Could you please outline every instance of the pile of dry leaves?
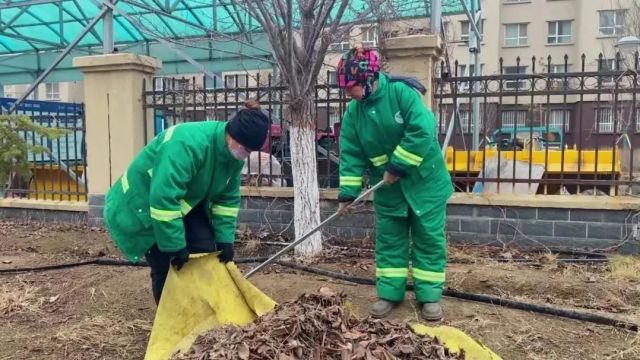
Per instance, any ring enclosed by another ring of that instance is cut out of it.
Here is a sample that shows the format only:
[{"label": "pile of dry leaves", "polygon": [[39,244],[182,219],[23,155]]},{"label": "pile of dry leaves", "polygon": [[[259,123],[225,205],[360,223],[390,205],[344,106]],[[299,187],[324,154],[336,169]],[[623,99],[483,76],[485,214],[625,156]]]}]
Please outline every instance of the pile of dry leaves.
[{"label": "pile of dry leaves", "polygon": [[281,304],[276,309],[245,328],[231,327],[220,328],[199,337],[189,353],[177,355],[174,359],[238,359],[242,360],[259,359],[292,360],[311,359],[344,359],[464,359],[463,355],[453,355],[435,339],[416,335],[408,325],[370,319],[358,320],[345,309],[345,296],[324,288],[317,294],[305,294],[295,301]]}]

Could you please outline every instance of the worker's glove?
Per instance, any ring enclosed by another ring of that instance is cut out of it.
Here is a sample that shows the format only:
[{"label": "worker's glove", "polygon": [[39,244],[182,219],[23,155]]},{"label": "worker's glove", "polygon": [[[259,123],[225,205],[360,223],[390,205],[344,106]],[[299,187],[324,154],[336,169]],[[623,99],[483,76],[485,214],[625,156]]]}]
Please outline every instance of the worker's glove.
[{"label": "worker's glove", "polygon": [[343,202],[340,202],[338,206],[338,213],[343,215],[349,213],[351,209],[349,206],[351,203],[351,201],[347,201]]},{"label": "worker's glove", "polygon": [[338,199],[339,204],[338,209],[338,213],[343,215],[349,213],[352,208],[348,207],[355,199],[355,197],[350,196],[342,194],[339,194]]},{"label": "worker's glove", "polygon": [[189,259],[189,251],[185,248],[182,249],[174,252],[169,252],[170,258],[170,262],[175,268],[178,272],[188,261]]},{"label": "worker's glove", "polygon": [[233,244],[229,243],[216,243],[216,247],[218,251],[222,251],[221,252],[218,256],[219,260],[223,263],[227,263],[233,260],[234,257],[234,253]]},{"label": "worker's glove", "polygon": [[397,182],[400,177],[391,173],[392,172],[386,171],[385,172],[383,178],[384,183],[387,185],[391,185]]}]

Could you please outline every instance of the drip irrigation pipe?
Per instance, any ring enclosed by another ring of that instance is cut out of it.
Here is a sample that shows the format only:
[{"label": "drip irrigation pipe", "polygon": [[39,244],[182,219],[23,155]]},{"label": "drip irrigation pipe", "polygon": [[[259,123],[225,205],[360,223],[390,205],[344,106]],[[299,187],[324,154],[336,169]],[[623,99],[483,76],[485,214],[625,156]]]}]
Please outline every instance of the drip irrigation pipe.
[{"label": "drip irrigation pipe", "polygon": [[[602,325],[607,325],[632,331],[638,332],[640,325],[596,314],[552,307],[551,306],[534,304],[511,300],[489,295],[477,294],[463,292],[452,289],[445,289],[443,294],[449,297],[497,305],[509,308],[540,313],[560,317],[589,322]],[[282,261],[276,261],[279,265],[299,270],[364,285],[376,285],[375,279],[353,276],[293,263]],[[413,286],[409,283],[407,289],[412,290]]]},{"label": "drip irrigation pipe", "polygon": [[[551,306],[534,304],[511,300],[489,295],[462,292],[452,289],[445,289],[443,294],[449,297],[491,304],[521,310],[534,312],[604,325],[612,326],[636,332],[640,330],[637,324],[616,319],[596,314],[552,307]],[[5,269],[0,269],[0,273],[17,273],[52,270],[91,265],[124,266],[143,267],[147,266],[146,262],[132,263],[124,260],[106,259],[94,259],[94,260],[37,267]],[[316,274],[363,285],[376,285],[376,279],[348,275],[304,265],[279,260],[274,263],[281,266]],[[254,263],[261,263],[267,260],[267,257],[258,257],[254,258],[240,258],[235,260],[235,264]],[[413,286],[408,284],[407,289],[412,290]],[[600,260],[598,259],[582,259],[586,260]]]},{"label": "drip irrigation pipe", "polygon": [[[96,259],[92,260],[69,263],[60,264],[37,267],[12,268],[4,269],[0,269],[0,274],[13,273],[34,272],[70,268],[82,266],[93,265],[118,266],[145,267],[149,265],[145,261],[134,263],[125,260],[109,259]],[[265,261],[268,257],[257,257],[255,258],[240,258],[233,261],[237,264],[253,263]]]}]

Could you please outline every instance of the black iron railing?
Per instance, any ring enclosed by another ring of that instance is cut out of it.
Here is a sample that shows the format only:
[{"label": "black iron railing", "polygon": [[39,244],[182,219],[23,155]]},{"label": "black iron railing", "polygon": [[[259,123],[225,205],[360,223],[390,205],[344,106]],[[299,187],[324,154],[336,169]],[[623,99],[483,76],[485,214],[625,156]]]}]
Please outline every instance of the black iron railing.
[{"label": "black iron railing", "polygon": [[629,194],[640,184],[640,167],[638,150],[640,146],[640,86],[638,73],[640,56],[636,53],[627,57],[618,54],[611,60],[601,55],[596,59],[588,59],[583,55],[576,64],[567,56],[556,62],[550,57],[523,62],[519,57],[511,67],[500,58],[498,74],[470,76],[463,64],[442,62],[434,84],[433,94],[441,142],[447,145],[445,153],[450,172],[459,191],[476,192],[506,192],[548,194],[604,193],[608,195]]},{"label": "black iron railing", "polygon": [[[44,127],[61,129],[65,132],[59,137],[54,139],[39,135],[31,131],[20,131],[20,136],[30,145],[45,148],[45,152],[29,152],[27,156],[30,164],[30,175],[22,176],[16,172],[9,174],[9,180],[7,184],[0,184],[5,198],[23,198],[45,200],[86,201],[87,189],[87,180],[86,171],[87,167],[85,137],[86,130],[83,104],[44,101],[24,100],[17,108],[13,114],[28,116],[33,123]],[[9,98],[0,98],[0,107],[5,115],[16,100]]]}]

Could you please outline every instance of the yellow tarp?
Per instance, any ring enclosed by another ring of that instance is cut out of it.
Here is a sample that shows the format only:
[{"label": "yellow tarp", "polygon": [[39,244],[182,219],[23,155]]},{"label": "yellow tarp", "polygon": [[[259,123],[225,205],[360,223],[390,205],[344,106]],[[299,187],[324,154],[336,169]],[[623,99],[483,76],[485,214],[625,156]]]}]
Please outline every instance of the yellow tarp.
[{"label": "yellow tarp", "polygon": [[273,309],[276,303],[246,280],[235,264],[231,263],[225,265],[218,261],[217,254],[210,254],[191,258],[180,271],[175,271],[171,266],[156,314],[145,357],[146,360],[166,360],[177,350],[186,352],[199,335],[215,327],[225,324],[245,325]]},{"label": "yellow tarp", "polygon": [[450,350],[455,353],[459,353],[460,350],[464,350],[465,354],[465,360],[501,360],[500,357],[480,342],[472,338],[460,330],[456,328],[445,326],[430,327],[420,324],[412,325],[414,332],[420,335],[427,335],[432,337],[436,337]]},{"label": "yellow tarp", "polygon": [[[224,324],[236,324],[242,326],[269,312],[275,307],[276,303],[246,280],[234,263],[224,265],[218,261],[217,254],[207,254],[189,258],[189,262],[178,272],[170,268],[161,299],[156,314],[145,357],[146,360],[166,360],[176,351],[186,352],[198,336],[208,330]],[[456,352],[464,349],[467,360],[502,360],[496,354],[479,342],[457,329],[446,326],[428,327],[417,323],[413,328],[417,334],[437,337],[450,349]]]}]

